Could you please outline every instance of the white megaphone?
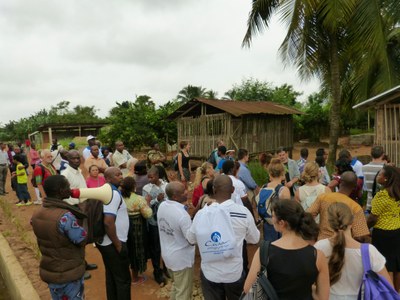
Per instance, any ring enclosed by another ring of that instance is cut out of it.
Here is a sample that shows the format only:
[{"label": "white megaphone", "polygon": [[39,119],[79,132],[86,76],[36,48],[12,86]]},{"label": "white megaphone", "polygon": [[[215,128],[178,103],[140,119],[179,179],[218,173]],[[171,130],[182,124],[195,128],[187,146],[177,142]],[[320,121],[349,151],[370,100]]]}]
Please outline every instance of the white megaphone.
[{"label": "white megaphone", "polygon": [[113,196],[113,192],[112,187],[108,184],[104,184],[103,186],[96,188],[88,188],[72,189],[71,192],[71,197],[74,198],[79,198],[81,203],[89,199],[99,200],[100,201],[107,205],[111,202]]}]

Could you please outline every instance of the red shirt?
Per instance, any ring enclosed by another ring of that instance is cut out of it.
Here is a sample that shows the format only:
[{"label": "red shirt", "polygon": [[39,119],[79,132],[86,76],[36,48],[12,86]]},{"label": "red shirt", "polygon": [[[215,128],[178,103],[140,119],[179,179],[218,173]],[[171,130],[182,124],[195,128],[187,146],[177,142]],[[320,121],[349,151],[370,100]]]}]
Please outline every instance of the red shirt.
[{"label": "red shirt", "polygon": [[[47,166],[40,164],[35,166],[34,173],[33,173],[35,177],[36,183],[38,185],[42,185],[46,179],[48,177],[52,175],[57,175],[57,172],[53,165]],[[42,172],[42,165],[43,167],[44,171],[44,175]]]}]

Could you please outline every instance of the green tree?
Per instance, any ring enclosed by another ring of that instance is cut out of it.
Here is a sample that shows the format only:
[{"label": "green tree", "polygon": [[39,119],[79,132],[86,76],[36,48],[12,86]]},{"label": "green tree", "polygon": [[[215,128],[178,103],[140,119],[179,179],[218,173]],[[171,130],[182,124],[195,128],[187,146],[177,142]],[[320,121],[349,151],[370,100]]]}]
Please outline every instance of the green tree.
[{"label": "green tree", "polygon": [[326,96],[321,92],[319,93],[315,93],[309,96],[304,106],[303,111],[305,114],[298,117],[298,121],[301,129],[299,133],[301,138],[309,138],[311,142],[320,142],[320,137],[326,134],[328,130],[327,125],[329,117],[329,109],[328,100]]},{"label": "green tree", "polygon": [[127,148],[132,150],[135,149],[140,150],[140,148],[156,138],[157,136],[154,130],[154,126],[157,120],[156,118],[155,105],[149,96],[145,95],[137,96],[134,102],[129,101],[117,102],[117,106],[111,109],[108,119],[110,125],[100,132],[99,138],[107,144],[112,145],[118,140],[123,141]]},{"label": "green tree", "polygon": [[195,86],[189,85],[180,90],[177,96],[177,100],[182,104],[183,104],[197,97],[201,97],[205,98],[207,96],[206,91],[206,89],[200,86]]},{"label": "green tree", "polygon": [[229,99],[239,101],[271,101],[283,104],[290,106],[300,108],[301,104],[295,100],[302,94],[296,91],[295,91],[291,85],[284,84],[278,87],[274,87],[271,83],[263,81],[256,79],[250,78],[248,79],[243,79],[240,84],[234,84],[232,88],[224,94]]},{"label": "green tree", "polygon": [[212,90],[207,90],[204,95],[205,98],[208,99],[217,99],[217,97],[218,93],[216,91]]},{"label": "green tree", "polygon": [[[328,0],[317,1],[297,0],[253,0],[252,8],[249,15],[247,31],[243,41],[243,46],[250,46],[254,34],[262,31],[268,27],[272,15],[276,12],[280,13],[283,20],[288,26],[287,34],[280,48],[280,52],[283,58],[287,63],[295,65],[304,80],[316,75],[321,81],[323,87],[328,93],[330,101],[330,131],[329,162],[333,163],[336,157],[337,143],[340,131],[340,118],[342,99],[342,91],[341,87],[345,80],[351,78],[358,82],[366,82],[360,78],[367,74],[360,72],[352,76],[348,74],[358,69],[356,65],[365,64],[361,69],[370,69],[375,63],[385,69],[385,74],[393,74],[390,70],[393,66],[387,65],[388,60],[387,45],[385,31],[387,27],[386,17],[393,19],[392,25],[399,23],[399,2],[395,0],[380,1],[376,0],[340,0],[336,1]],[[382,75],[382,78],[390,79],[390,76]],[[369,90],[372,85],[368,84],[365,88]]]}]

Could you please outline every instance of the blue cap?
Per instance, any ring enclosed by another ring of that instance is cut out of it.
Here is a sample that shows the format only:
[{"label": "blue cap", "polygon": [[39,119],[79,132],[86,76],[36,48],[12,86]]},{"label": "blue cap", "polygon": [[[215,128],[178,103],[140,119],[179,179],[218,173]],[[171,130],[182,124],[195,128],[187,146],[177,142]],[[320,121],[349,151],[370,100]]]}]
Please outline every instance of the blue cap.
[{"label": "blue cap", "polygon": [[69,143],[69,147],[72,148],[76,147],[75,146],[75,144],[76,143],[73,142]]}]

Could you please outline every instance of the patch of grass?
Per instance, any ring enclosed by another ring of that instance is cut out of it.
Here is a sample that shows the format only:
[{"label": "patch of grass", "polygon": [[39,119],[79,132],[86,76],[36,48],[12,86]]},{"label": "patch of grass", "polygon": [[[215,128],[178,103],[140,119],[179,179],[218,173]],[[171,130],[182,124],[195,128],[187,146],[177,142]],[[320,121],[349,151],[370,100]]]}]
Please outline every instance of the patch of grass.
[{"label": "patch of grass", "polygon": [[[5,216],[13,225],[22,241],[28,245],[30,249],[34,252],[36,258],[39,259],[41,255],[39,248],[36,242],[37,241],[32,241],[23,225],[18,217],[14,215],[11,208],[12,204],[8,203],[4,198],[0,198],[0,206],[3,211]],[[9,236],[12,234],[11,232],[6,230],[3,233],[4,236]],[[8,235],[4,234],[8,231]]]},{"label": "patch of grass", "polygon": [[2,232],[2,234],[4,237],[8,237],[12,235],[12,233],[8,230],[6,230]]},{"label": "patch of grass", "polygon": [[263,185],[267,182],[267,172],[264,167],[261,166],[260,163],[256,162],[249,162],[248,167],[250,171],[253,178],[257,184],[257,185],[261,187]]}]

